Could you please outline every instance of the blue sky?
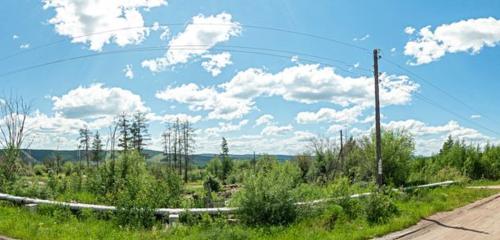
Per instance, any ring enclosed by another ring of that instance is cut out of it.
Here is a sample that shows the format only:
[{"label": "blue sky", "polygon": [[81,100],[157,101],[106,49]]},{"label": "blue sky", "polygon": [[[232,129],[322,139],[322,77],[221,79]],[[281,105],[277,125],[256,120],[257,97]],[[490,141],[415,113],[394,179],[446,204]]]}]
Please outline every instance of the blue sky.
[{"label": "blue sky", "polygon": [[[150,119],[151,148],[160,149],[159,138],[166,122],[179,117],[193,121],[197,130],[197,152],[217,152],[221,136],[227,137],[233,153],[260,152],[294,154],[304,151],[309,137],[320,136],[336,138],[340,128],[355,136],[367,134],[373,125],[372,62],[371,49],[381,48],[383,123],[387,128],[402,128],[414,135],[418,154],[427,154],[437,151],[445,137],[451,135],[472,143],[498,142],[500,129],[497,92],[500,87],[499,49],[500,37],[500,1],[385,1],[381,4],[374,1],[219,1],[131,0],[124,3],[102,0],[10,0],[4,2],[0,15],[0,77],[2,94],[16,93],[33,102],[34,113],[28,121],[33,131],[31,138],[33,148],[75,149],[78,128],[85,126],[105,134],[115,115],[121,112],[145,111]],[[59,60],[95,54],[89,57],[6,74],[15,70]],[[408,73],[388,62],[396,63],[415,74]],[[294,34],[289,31],[311,34],[319,37]],[[421,98],[431,99],[433,106]],[[445,111],[436,104],[456,114]],[[335,41],[357,46],[353,47]]]}]

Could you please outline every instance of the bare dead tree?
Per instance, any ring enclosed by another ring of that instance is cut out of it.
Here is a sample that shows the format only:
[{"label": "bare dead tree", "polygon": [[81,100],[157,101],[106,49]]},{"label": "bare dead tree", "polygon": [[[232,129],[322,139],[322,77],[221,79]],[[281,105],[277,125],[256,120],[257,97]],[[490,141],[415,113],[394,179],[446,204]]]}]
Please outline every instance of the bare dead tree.
[{"label": "bare dead tree", "polygon": [[172,135],[171,130],[171,128],[168,124],[165,130],[162,135],[163,153],[165,159],[164,159],[169,167],[172,167],[171,160],[171,152],[172,148],[171,139]]},{"label": "bare dead tree", "polygon": [[194,151],[194,128],[193,128],[188,120],[187,120],[182,123],[183,140],[184,160],[184,181],[187,182],[188,180],[188,172],[190,165],[190,156]]},{"label": "bare dead tree", "polygon": [[16,97],[12,96],[8,98],[0,101],[0,131],[1,135],[0,140],[0,145],[3,150],[4,159],[0,162],[3,174],[7,181],[13,181],[19,168],[19,162],[17,161],[21,155],[21,149],[26,138],[29,132],[26,126],[27,119],[31,112],[31,106],[21,97]]}]

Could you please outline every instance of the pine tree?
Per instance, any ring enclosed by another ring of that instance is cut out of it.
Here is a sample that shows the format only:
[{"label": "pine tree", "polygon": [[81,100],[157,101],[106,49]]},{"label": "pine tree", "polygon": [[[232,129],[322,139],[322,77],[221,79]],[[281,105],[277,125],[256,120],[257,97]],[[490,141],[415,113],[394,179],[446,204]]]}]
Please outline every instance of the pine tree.
[{"label": "pine tree", "polygon": [[127,152],[130,148],[130,142],[132,138],[130,132],[130,121],[128,118],[127,114],[123,113],[119,116],[118,123],[117,122],[120,136],[119,137],[118,142],[118,146],[121,147],[124,152]]},{"label": "pine tree", "polygon": [[92,144],[92,150],[93,154],[92,155],[93,159],[92,159],[97,165],[98,168],[101,160],[103,144],[102,143],[102,139],[101,141],[99,133],[100,132],[96,131]]},{"label": "pine tree", "polygon": [[86,160],[87,169],[90,165],[90,162],[89,164],[90,158],[89,152],[90,146],[90,132],[88,128],[86,127],[84,128],[79,130],[79,149],[84,151],[84,156]]},{"label": "pine tree", "polygon": [[150,140],[150,138],[147,129],[147,124],[145,116],[145,114],[141,112],[136,112],[138,113],[134,114],[132,123],[130,128],[131,140],[132,147],[140,153],[142,153],[146,144],[146,141]]},{"label": "pine tree", "polygon": [[229,150],[227,141],[223,136],[221,146],[221,152],[220,157],[222,161],[222,180],[225,181],[230,174],[232,170],[233,166],[233,164],[232,160],[229,156]]}]

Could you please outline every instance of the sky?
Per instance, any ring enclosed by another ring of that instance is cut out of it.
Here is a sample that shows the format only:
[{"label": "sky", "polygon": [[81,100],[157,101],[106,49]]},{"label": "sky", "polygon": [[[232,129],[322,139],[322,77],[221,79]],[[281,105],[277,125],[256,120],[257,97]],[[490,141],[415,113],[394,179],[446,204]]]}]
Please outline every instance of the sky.
[{"label": "sky", "polygon": [[359,137],[369,134],[374,124],[373,49],[380,49],[380,64],[382,123],[385,128],[403,130],[414,136],[418,156],[436,153],[449,135],[473,144],[500,143],[499,105],[500,73],[500,1],[459,1],[453,0],[431,1],[348,1],[320,0],[316,1],[254,0],[250,1],[210,0],[177,1],[173,0],[135,0],[119,1],[97,0],[6,0],[0,9],[0,96],[18,95],[30,101],[33,111],[26,122],[31,131],[29,142],[32,149],[76,149],[79,128],[86,127],[107,136],[114,117],[123,112],[145,112],[148,119],[151,137],[148,148],[161,150],[160,136],[167,124],[177,118],[191,121],[196,129],[196,153],[214,153],[219,152],[221,137],[227,138],[231,153],[297,154],[306,150],[311,137],[327,137],[337,141],[340,129],[349,136]]}]

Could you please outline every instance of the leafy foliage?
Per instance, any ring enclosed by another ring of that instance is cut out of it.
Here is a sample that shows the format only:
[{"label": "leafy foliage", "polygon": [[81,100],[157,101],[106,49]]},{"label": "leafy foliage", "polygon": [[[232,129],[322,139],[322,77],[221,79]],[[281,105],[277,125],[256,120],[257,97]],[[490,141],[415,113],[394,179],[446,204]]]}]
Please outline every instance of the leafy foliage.
[{"label": "leafy foliage", "polygon": [[260,160],[260,162],[265,161],[262,165],[267,166],[261,168],[255,172],[250,172],[245,180],[243,189],[237,201],[239,208],[239,216],[244,223],[251,225],[286,225],[293,222],[297,216],[297,209],[295,205],[296,200],[292,191],[298,182],[299,176],[299,171],[296,166],[288,163],[282,165],[264,160]]}]

